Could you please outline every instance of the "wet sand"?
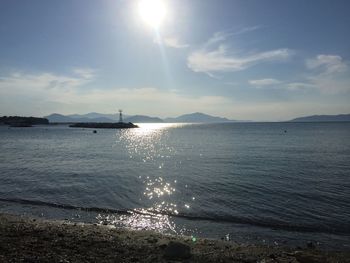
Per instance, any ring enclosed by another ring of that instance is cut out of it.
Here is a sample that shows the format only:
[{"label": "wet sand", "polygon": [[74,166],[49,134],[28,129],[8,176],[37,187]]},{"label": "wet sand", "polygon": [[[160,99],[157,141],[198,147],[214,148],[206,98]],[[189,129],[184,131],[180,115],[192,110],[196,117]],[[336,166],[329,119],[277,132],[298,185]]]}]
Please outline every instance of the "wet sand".
[{"label": "wet sand", "polygon": [[94,224],[78,224],[61,221],[51,221],[4,214],[0,214],[0,262],[240,262],[251,263],[255,262],[264,263],[270,262],[293,263],[350,262],[350,252],[320,251],[314,248],[310,243],[308,247],[303,248],[245,245],[217,240],[203,239],[198,239],[194,242],[190,237],[185,237],[165,235],[149,231],[133,231],[125,229],[117,229]]}]

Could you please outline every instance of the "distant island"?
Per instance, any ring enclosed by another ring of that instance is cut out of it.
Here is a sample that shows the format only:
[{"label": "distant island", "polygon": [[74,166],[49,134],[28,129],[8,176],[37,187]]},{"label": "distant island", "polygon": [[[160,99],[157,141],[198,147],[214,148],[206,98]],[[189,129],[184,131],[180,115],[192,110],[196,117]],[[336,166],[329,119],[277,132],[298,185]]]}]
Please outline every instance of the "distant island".
[{"label": "distant island", "polygon": [[4,125],[8,125],[12,127],[30,127],[33,125],[45,125],[49,124],[49,120],[45,118],[31,117],[11,116],[2,116],[4,117],[0,117],[0,124]]},{"label": "distant island", "polygon": [[310,116],[300,117],[290,120],[290,122],[350,122],[350,114],[341,114],[337,115],[314,115]]}]

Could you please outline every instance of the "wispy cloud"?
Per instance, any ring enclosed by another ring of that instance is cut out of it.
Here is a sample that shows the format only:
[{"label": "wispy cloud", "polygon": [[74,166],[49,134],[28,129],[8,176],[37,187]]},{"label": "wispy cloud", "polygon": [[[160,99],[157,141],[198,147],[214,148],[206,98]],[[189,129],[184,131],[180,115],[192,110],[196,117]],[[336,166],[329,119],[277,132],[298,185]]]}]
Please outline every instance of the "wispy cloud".
[{"label": "wispy cloud", "polygon": [[311,88],[315,88],[315,85],[310,83],[302,82],[290,82],[292,83],[288,83],[284,86],[289,90],[293,90],[294,91],[310,89]]},{"label": "wispy cloud", "polygon": [[234,35],[237,35],[249,32],[255,31],[260,29],[264,27],[265,26],[259,25],[254,25],[256,26],[244,27],[234,33]]},{"label": "wispy cloud", "polygon": [[249,84],[255,86],[267,86],[276,85],[281,83],[282,82],[276,79],[270,78],[266,78],[264,79],[259,79],[253,80],[249,80]]},{"label": "wispy cloud", "polygon": [[198,111],[206,112],[218,115],[226,115],[232,105],[231,99],[221,96],[191,96],[183,94],[176,90],[163,90],[152,87],[127,88],[119,87],[112,88],[94,87],[90,86],[89,89],[82,88],[94,79],[94,71],[75,69],[71,74],[65,75],[61,75],[53,73],[40,73],[34,74],[14,73],[0,78],[0,111],[4,114],[20,114],[29,115],[48,114],[53,112],[68,113],[83,113],[89,111],[112,112],[117,108],[123,108],[130,114],[138,114],[142,113],[152,115],[164,117],[177,115],[183,113]]},{"label": "wispy cloud", "polygon": [[264,26],[259,25],[255,25],[257,26],[244,27],[237,30],[233,30],[233,29],[223,31],[215,32],[211,38],[202,46],[207,47],[216,43],[225,41],[226,40],[231,37],[239,35],[246,33],[255,31],[260,29]]},{"label": "wispy cloud", "polygon": [[180,49],[189,47],[189,45],[182,42],[177,38],[175,37],[168,37],[163,39],[164,44],[169,47],[176,48]]},{"label": "wispy cloud", "polygon": [[183,42],[178,38],[173,36],[174,37],[170,37],[158,38],[154,39],[154,42],[158,44],[163,44],[168,47],[179,49],[182,49],[190,47],[188,46],[190,45]]},{"label": "wispy cloud", "polygon": [[307,59],[305,63],[307,68],[312,71],[307,77],[307,82],[315,88],[319,89],[322,93],[340,93],[350,91],[350,71],[348,65],[341,56],[337,55],[327,55],[321,54],[311,59]]},{"label": "wispy cloud", "polygon": [[283,89],[292,91],[311,90],[318,91],[322,93],[331,93],[335,94],[350,91],[350,71],[348,65],[341,56],[335,55],[326,55],[322,54],[312,58],[305,60],[305,65],[308,71],[298,80],[293,82],[287,81],[281,81],[276,79],[270,78],[251,80],[248,81],[249,84],[257,88],[266,88]]},{"label": "wispy cloud", "polygon": [[313,88],[315,88],[315,85],[310,83],[304,82],[293,82],[281,81],[276,79],[270,78],[265,78],[263,79],[249,80],[248,83],[256,88],[280,89],[282,89],[292,91],[299,91],[308,89]]},{"label": "wispy cloud", "polygon": [[320,54],[322,55],[319,55],[314,58],[306,60],[306,64],[307,68],[314,70],[319,70],[323,74],[329,74],[340,73],[345,72],[348,68],[347,64],[344,61],[341,56],[335,55],[326,55]]},{"label": "wispy cloud", "polygon": [[285,61],[292,55],[292,51],[288,49],[279,49],[263,52],[246,55],[237,56],[229,55],[229,50],[224,45],[220,45],[219,47],[213,50],[201,49],[196,51],[189,55],[188,60],[188,67],[195,72],[203,72],[209,74],[209,75],[216,72],[229,72],[240,71],[248,68],[257,64],[274,61]]},{"label": "wispy cloud", "polygon": [[187,64],[190,69],[195,72],[202,72],[214,77],[214,73],[223,72],[232,72],[244,70],[255,65],[268,62],[277,61],[285,61],[292,56],[294,52],[292,50],[285,48],[276,49],[267,51],[257,52],[245,52],[240,54],[229,48],[226,42],[230,37],[248,32],[254,31],[260,29],[262,26],[255,26],[251,27],[243,28],[237,31],[225,31],[217,32],[198,49],[192,52],[187,59]]},{"label": "wispy cloud", "polygon": [[70,90],[79,87],[88,83],[94,80],[95,76],[95,71],[91,69],[84,68],[74,68],[71,74],[67,75],[61,75],[48,72],[43,72],[36,74],[31,74],[19,72],[15,72],[7,76],[0,77],[0,86],[2,92],[9,92],[13,90],[20,90],[25,93],[27,90],[34,91],[40,91],[52,89],[57,89],[61,91],[66,90]]}]

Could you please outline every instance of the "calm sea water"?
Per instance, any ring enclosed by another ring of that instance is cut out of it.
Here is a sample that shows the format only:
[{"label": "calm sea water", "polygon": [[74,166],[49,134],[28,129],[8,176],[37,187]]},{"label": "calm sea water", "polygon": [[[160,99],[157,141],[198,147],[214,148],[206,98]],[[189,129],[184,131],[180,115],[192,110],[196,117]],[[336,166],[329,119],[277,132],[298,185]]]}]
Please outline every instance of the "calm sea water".
[{"label": "calm sea water", "polygon": [[95,135],[91,129],[79,129],[62,126],[42,126],[30,128],[16,128],[0,127],[0,211],[76,221],[95,222],[139,229],[152,229],[163,232],[215,238],[223,238],[243,242],[286,244],[301,244],[307,241],[312,241],[326,248],[350,249],[350,123],[228,123],[224,124],[141,124],[141,128],[125,130],[98,130]]}]

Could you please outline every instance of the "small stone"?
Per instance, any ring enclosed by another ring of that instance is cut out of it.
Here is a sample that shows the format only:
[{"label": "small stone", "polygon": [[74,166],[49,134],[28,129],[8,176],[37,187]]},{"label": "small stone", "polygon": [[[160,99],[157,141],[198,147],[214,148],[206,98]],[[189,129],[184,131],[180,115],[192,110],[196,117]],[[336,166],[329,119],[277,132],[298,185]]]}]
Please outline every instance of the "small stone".
[{"label": "small stone", "polygon": [[175,241],[170,241],[164,252],[164,257],[167,259],[185,259],[191,257],[191,247],[183,243]]},{"label": "small stone", "polygon": [[158,247],[162,249],[165,249],[167,246],[168,244],[169,243],[163,240],[159,240],[161,241],[158,241]]}]

